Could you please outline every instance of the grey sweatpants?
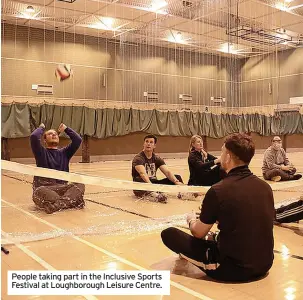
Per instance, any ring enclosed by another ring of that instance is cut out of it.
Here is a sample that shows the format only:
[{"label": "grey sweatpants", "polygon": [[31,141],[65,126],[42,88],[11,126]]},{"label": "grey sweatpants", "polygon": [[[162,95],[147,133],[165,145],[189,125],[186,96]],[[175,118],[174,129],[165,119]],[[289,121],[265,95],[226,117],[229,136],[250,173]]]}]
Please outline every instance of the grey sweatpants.
[{"label": "grey sweatpants", "polygon": [[33,189],[33,201],[40,209],[45,210],[46,213],[50,214],[56,211],[64,209],[73,208],[84,208],[85,204],[83,197],[84,196],[85,186],[84,184],[76,183],[71,183],[67,184],[59,184],[48,186],[41,186]]}]

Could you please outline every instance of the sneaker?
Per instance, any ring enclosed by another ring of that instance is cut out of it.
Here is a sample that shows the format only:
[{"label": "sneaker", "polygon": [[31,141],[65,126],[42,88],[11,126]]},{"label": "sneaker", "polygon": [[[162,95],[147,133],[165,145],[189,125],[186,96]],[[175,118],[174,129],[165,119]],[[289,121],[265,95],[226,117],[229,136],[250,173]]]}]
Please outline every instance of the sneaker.
[{"label": "sneaker", "polygon": [[198,193],[181,193],[179,192],[177,196],[178,199],[187,200],[192,200],[190,201],[196,200],[200,200],[199,195]]},{"label": "sneaker", "polygon": [[292,176],[294,177],[292,179],[294,180],[298,180],[302,178],[302,175],[300,174],[296,174]]},{"label": "sneaker", "polygon": [[275,176],[270,179],[275,182],[279,182],[281,180],[281,176]]},{"label": "sneaker", "polygon": [[167,203],[167,199],[166,195],[165,195],[162,193],[157,192],[153,192],[149,194],[145,196],[144,195],[144,199],[154,202]]},{"label": "sneaker", "polygon": [[156,202],[167,203],[167,199],[166,195],[162,194],[163,193],[158,193],[157,199],[158,201]]}]

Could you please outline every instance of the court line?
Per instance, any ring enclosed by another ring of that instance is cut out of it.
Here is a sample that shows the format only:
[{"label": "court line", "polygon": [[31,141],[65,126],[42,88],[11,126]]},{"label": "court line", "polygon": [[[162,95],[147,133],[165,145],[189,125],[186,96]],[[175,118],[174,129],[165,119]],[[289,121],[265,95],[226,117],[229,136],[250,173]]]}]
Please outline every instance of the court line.
[{"label": "court line", "polygon": [[[36,254],[20,243],[12,243],[23,252],[26,254],[35,261],[46,269],[50,271],[58,271],[53,266],[48,263]],[[90,296],[80,295],[83,297],[88,300],[96,300],[98,299],[94,296]],[[2,230],[1,229],[1,234],[9,240],[10,238],[9,234],[8,234]]]},{"label": "court line", "polygon": [[[83,239],[72,234],[68,236],[96,250],[105,254],[110,257],[114,258],[114,259],[134,268],[140,270],[149,270],[145,268],[123,258],[92,243]],[[65,230],[47,221],[36,216],[31,213],[26,211],[12,203],[9,202],[3,199],[1,199],[4,203],[20,211],[38,221],[51,227],[57,230],[64,231],[66,231]],[[195,291],[180,284],[171,280],[170,284],[176,288],[181,290],[186,293],[191,295],[199,299],[206,300],[215,300]]]},{"label": "court line", "polygon": [[[118,210],[145,218],[152,219],[150,220],[155,220],[155,218],[148,216],[143,214],[118,207],[101,202],[96,201],[90,198],[85,198],[85,200],[90,202],[96,204],[111,208],[117,210]],[[303,257],[296,255],[290,255],[290,257],[297,259],[303,260]],[[184,230],[189,230],[188,227],[180,225],[176,225],[176,227],[186,229]],[[274,250],[274,252],[281,254],[281,252],[277,250]],[[102,198],[109,198],[114,196],[106,196]],[[287,228],[287,226],[276,225],[278,226]],[[19,180],[19,179],[14,177],[10,177],[10,178]],[[283,190],[286,192],[287,192],[287,190]],[[300,229],[300,226],[299,227]]]}]

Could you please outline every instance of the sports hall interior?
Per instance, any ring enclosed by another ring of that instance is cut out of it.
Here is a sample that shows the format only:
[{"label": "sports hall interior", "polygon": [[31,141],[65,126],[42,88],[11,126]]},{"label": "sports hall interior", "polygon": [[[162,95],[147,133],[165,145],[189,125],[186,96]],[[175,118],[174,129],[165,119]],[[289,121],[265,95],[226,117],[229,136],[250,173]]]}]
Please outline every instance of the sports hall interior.
[{"label": "sports hall interior", "polygon": [[[27,166],[36,166],[29,142],[30,133],[43,122],[48,130],[64,123],[80,134],[83,140],[81,146],[71,161],[70,172],[112,179],[112,186],[86,184],[84,209],[60,211],[50,215],[36,209],[32,199],[32,175],[1,169],[1,229],[2,244],[10,254],[1,253],[1,299],[191,299],[220,300],[303,299],[303,222],[274,225],[275,263],[267,276],[261,280],[247,283],[222,283],[211,280],[203,273],[192,266],[182,273],[175,269],[176,255],[162,244],[160,232],[170,226],[175,226],[189,233],[185,218],[187,212],[198,211],[201,201],[178,199],[175,194],[169,194],[168,203],[164,204],[137,199],[128,186],[119,184],[119,180],[131,181],[131,160],[142,148],[144,135],[151,134],[158,136],[156,151],[175,174],[180,174],[186,183],[189,177],[187,160],[190,137],[195,134],[202,135],[205,149],[210,153],[219,156],[226,136],[236,132],[244,132],[252,136],[257,151],[250,165],[252,172],[263,179],[261,170],[264,151],[270,146],[273,136],[280,136],[287,154],[299,173],[303,173],[303,0],[48,0],[3,0],[1,6],[1,159]],[[165,296],[7,296],[7,272],[11,270],[171,270],[171,295]],[[303,181],[299,180],[294,186],[273,181],[275,204],[303,195]],[[54,73],[59,65],[70,65],[70,77],[59,82]],[[69,139],[64,135],[60,137],[60,146],[68,145]]]}]

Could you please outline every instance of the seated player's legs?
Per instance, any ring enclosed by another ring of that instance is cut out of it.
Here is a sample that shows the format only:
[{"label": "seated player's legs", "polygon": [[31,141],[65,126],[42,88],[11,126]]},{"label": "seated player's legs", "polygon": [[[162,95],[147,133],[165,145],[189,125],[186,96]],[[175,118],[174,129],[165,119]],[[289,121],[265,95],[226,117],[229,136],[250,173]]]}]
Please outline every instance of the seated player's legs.
[{"label": "seated player's legs", "polygon": [[68,183],[68,188],[65,192],[62,198],[62,201],[65,201],[68,208],[82,208],[85,206],[84,195],[85,189],[85,185],[80,183],[70,183],[69,185]]},{"label": "seated player's legs", "polygon": [[[152,180],[151,179],[152,183],[159,184],[170,185],[174,185],[174,183],[167,178],[162,178],[164,179],[156,180]],[[179,175],[174,175],[178,180],[179,181],[183,183],[183,180],[181,176]]]},{"label": "seated player's legs", "polygon": [[171,227],[162,231],[161,236],[163,243],[171,250],[198,267],[210,277],[222,281],[249,281],[265,275],[267,273],[271,266],[264,267],[264,271],[257,274],[252,270],[238,267],[235,263],[227,259],[220,261],[220,255],[217,242],[203,239],[196,238],[176,228]]},{"label": "seated player's legs", "polygon": [[294,167],[288,172],[290,175],[294,175],[296,172],[297,171],[295,167]]},{"label": "seated player's legs", "polygon": [[[152,178],[150,179],[151,183],[156,184],[173,185],[175,184],[167,178],[159,179],[161,180],[156,179],[152,179]],[[145,182],[141,177],[138,177],[134,178],[135,183],[136,182],[140,182],[144,183]],[[174,175],[179,181],[183,183],[183,180],[181,176],[179,175]]]},{"label": "seated player's legs", "polygon": [[[133,190],[134,195],[139,198],[145,197],[149,197],[150,195],[151,199],[149,200],[153,200],[157,202],[161,202],[165,203],[167,202],[167,198],[163,193],[146,191],[142,190]],[[156,179],[150,179],[151,183],[156,184],[173,185],[175,184],[168,179],[169,178],[165,178],[160,180]],[[141,177],[138,177],[134,178],[135,183],[136,182],[140,182],[144,183],[144,181]],[[179,181],[183,183],[182,177],[179,175],[175,175],[175,176]]]},{"label": "seated player's legs", "polygon": [[[141,198],[145,196],[150,194],[152,192],[140,190],[133,190],[134,195],[139,198]],[[136,177],[135,179],[134,177],[134,182],[139,182],[144,183],[145,181],[140,177]]]},{"label": "seated player's legs", "polygon": [[33,200],[36,205],[40,208],[43,208],[46,202],[54,203],[55,202],[59,200],[60,198],[59,194],[50,187],[52,186],[41,186],[33,190]]},{"label": "seated player's legs", "polygon": [[33,190],[33,201],[39,208],[44,210],[48,213],[52,213],[63,209],[74,208],[83,208],[85,204],[83,198],[85,187],[83,184],[74,183],[70,184],[61,184],[49,186],[41,186]]},{"label": "seated player's legs", "polygon": [[282,181],[297,180],[301,178],[303,176],[300,174],[295,174],[296,170],[297,169],[294,169],[290,171],[284,171],[280,169],[273,169],[268,171],[263,174],[264,179],[268,180],[279,181],[281,180]]},{"label": "seated player's legs", "polygon": [[58,193],[54,190],[54,186],[41,186],[33,190],[33,201],[37,206],[39,208],[43,210],[48,213],[52,213],[60,209],[59,205],[60,197]]},{"label": "seated player's legs", "polygon": [[269,180],[278,181],[280,180],[285,181],[291,180],[292,176],[287,172],[280,169],[274,169],[270,170],[266,171],[268,172],[263,173],[263,176],[265,180]]},{"label": "seated player's legs", "polygon": [[294,201],[286,205],[281,205],[280,207],[276,208],[276,222],[283,223],[297,222],[303,219],[303,195],[296,201]]},{"label": "seated player's legs", "polygon": [[161,237],[164,244],[171,250],[176,253],[181,255],[181,257],[185,258],[205,272],[207,270],[212,270],[218,268],[218,251],[216,242],[212,241],[208,241],[204,239],[199,239],[192,236],[174,227],[171,227],[166,229],[161,232]]}]

